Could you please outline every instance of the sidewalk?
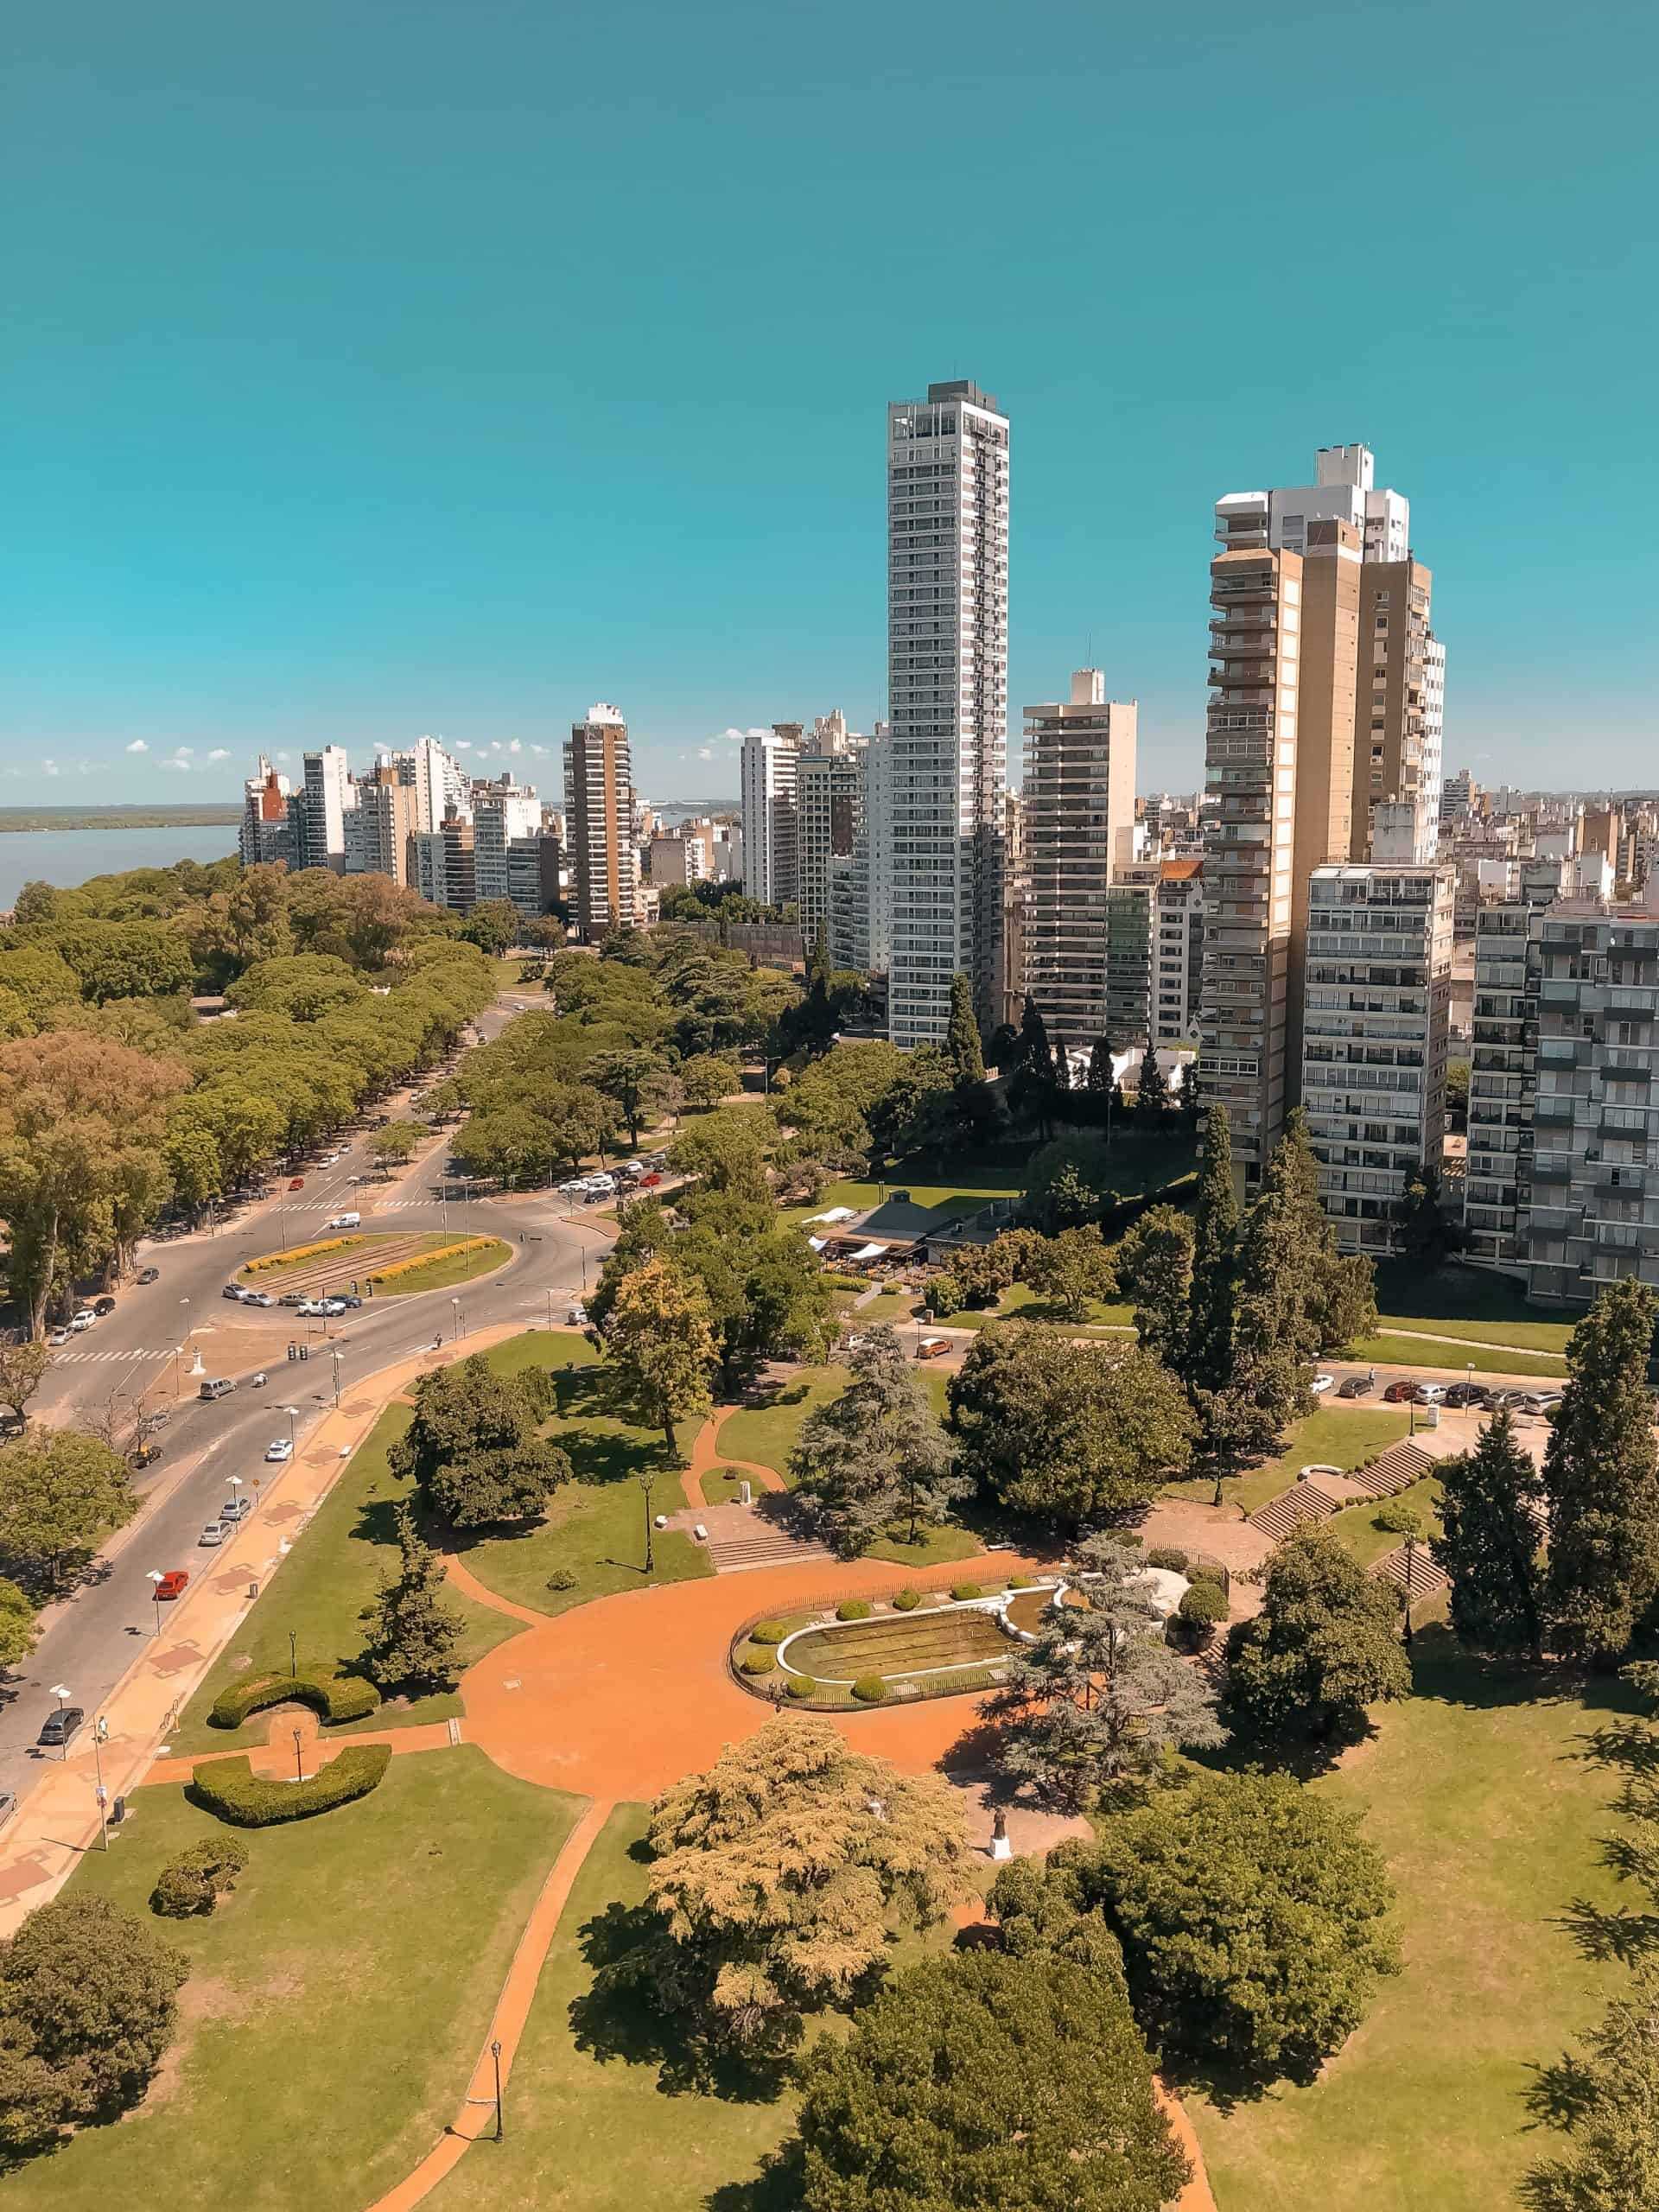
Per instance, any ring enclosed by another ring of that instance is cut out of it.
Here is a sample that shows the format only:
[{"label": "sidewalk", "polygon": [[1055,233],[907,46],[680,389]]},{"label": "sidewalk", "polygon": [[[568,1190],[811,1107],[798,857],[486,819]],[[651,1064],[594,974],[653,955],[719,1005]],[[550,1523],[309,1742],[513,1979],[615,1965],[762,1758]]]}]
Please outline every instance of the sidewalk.
[{"label": "sidewalk", "polygon": [[[57,1894],[85,1849],[99,1845],[99,1814],[95,1792],[99,1769],[108,1796],[131,1796],[144,1780],[175,1720],[284,1559],[286,1553],[384,1410],[426,1370],[524,1333],[524,1324],[515,1320],[476,1332],[458,1343],[404,1358],[365,1378],[345,1405],[326,1414],[302,1452],[267,1489],[259,1510],[240,1526],[180,1601],[167,1608],[161,1633],[145,1632],[134,1662],[101,1708],[109,1727],[108,1741],[95,1745],[93,1712],[64,1759],[50,1761],[51,1770],[29,1793],[0,1842],[0,1938],[12,1934],[28,1912]],[[226,1750],[263,1747],[227,1743]],[[111,1830],[111,1848],[123,1832]]]}]

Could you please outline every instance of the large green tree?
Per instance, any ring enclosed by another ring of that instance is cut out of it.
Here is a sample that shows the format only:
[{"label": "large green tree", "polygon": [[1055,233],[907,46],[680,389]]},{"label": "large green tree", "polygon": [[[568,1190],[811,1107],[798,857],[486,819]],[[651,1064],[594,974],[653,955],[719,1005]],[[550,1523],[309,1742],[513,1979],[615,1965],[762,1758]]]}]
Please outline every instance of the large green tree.
[{"label": "large green tree", "polygon": [[20,1430],[27,1427],[27,1408],[51,1366],[52,1352],[43,1341],[26,1339],[0,1345],[0,1407],[13,1413]]},{"label": "large green tree", "polygon": [[130,1519],[137,1505],[125,1461],[99,1438],[73,1428],[38,1430],[0,1449],[0,1557],[27,1582],[59,1584],[66,1574],[90,1560],[100,1541]]},{"label": "large green tree", "polygon": [[0,2145],[16,2155],[45,2149],[70,2126],[113,2119],[141,2099],[176,2029],[176,1994],[188,1973],[188,1960],[140,1919],[98,1896],[77,1893],[36,1908],[0,1948]]},{"label": "large green tree", "polygon": [[424,1690],[450,1687],[454,1676],[456,1656],[466,1630],[460,1611],[444,1594],[444,1572],[440,1560],[421,1535],[408,1505],[398,1508],[395,1529],[401,1558],[397,1574],[381,1576],[374,1599],[360,1615],[369,1632],[363,1661],[372,1679],[385,1690],[416,1686]]},{"label": "large green tree", "polygon": [[810,1502],[816,1522],[841,1557],[855,1557],[890,1522],[902,1520],[913,1543],[918,1527],[937,1525],[948,1518],[953,1503],[972,1487],[955,1469],[955,1452],[893,1327],[879,1325],[849,1357],[850,1381],[840,1395],[808,1414],[790,1464],[797,1494]]},{"label": "large green tree", "polygon": [[1561,2154],[1536,2160],[1522,2181],[1519,2201],[1531,2212],[1630,2212],[1659,2204],[1659,1974],[1649,1965],[1635,1974],[1628,1993],[1615,1998],[1579,2050],[1538,2070],[1524,2093],[1532,2125],[1552,2130],[1565,2139]]},{"label": "large green tree", "polygon": [[1143,1506],[1163,1481],[1184,1470],[1190,1458],[1194,1422],[1179,1385],[1155,1359],[1138,1349],[1070,1342],[1051,1327],[1018,1323],[982,1330],[948,1388],[950,1426],[962,1450],[962,1465],[984,1494],[1016,1510],[1071,1528]]},{"label": "large green tree", "polygon": [[1573,1333],[1567,1349],[1568,1378],[1554,1419],[1543,1469],[1548,1507],[1548,1556],[1546,1595],[1553,1648],[1597,1666],[1613,1664],[1628,1648],[1637,1624],[1659,1596],[1659,1470],[1646,1377],[1659,1302],[1648,1287],[1627,1279],[1608,1287]]},{"label": "large green tree", "polygon": [[1431,1555],[1448,1577],[1451,1624],[1460,1639],[1482,1651],[1542,1656],[1545,1622],[1544,1572],[1541,1547],[1544,1487],[1540,1471],[1516,1433],[1512,1414],[1503,1408],[1485,1426],[1473,1451],[1441,1461],[1437,1471],[1443,1489],[1439,1513],[1443,1534],[1431,1541]]},{"label": "large green tree", "polygon": [[1185,1375],[1194,1389],[1225,1389],[1232,1381],[1237,1319],[1236,1255],[1240,1215],[1232,1167],[1230,1122],[1225,1107],[1217,1103],[1208,1109],[1204,1125],[1191,1277],[1191,1317],[1187,1332]]},{"label": "large green tree", "polygon": [[917,1964],[861,2012],[850,2037],[823,2039],[804,2063],[800,2120],[804,2212],[987,2212],[995,2206],[1026,2212],[1158,2212],[1180,2192],[1191,2171],[1153,2092],[1149,2057],[1121,1990],[1066,1957],[1022,1958],[982,1950]]},{"label": "large green tree", "polygon": [[646,1116],[658,1107],[667,1094],[671,1071],[663,1055],[645,1049],[609,1051],[598,1054],[587,1068],[587,1080],[613,1104],[626,1127],[630,1144],[637,1147],[640,1125]]},{"label": "large green tree", "polygon": [[1134,1300],[1135,1321],[1141,1346],[1175,1375],[1185,1379],[1190,1367],[1195,1240],[1192,1222],[1185,1213],[1171,1205],[1158,1205],[1145,1212],[1121,1241],[1113,1255],[1119,1294]]},{"label": "large green tree", "polygon": [[899,1934],[935,1926],[969,1890],[969,1847],[960,1798],[939,1776],[910,1774],[852,1749],[830,1721],[802,1713],[776,1719],[724,1751],[708,1773],[690,1775],[655,1802],[647,1837],[653,1857],[637,1940],[599,1974],[601,1988],[627,1990],[677,2021],[693,2045],[711,2052],[735,2049],[754,2056],[784,2053],[798,2043],[807,2016],[870,1993]]},{"label": "large green tree", "polygon": [[14,1669],[32,1652],[39,1634],[35,1605],[26,1593],[10,1580],[0,1578],[0,1669]]},{"label": "large green tree", "polygon": [[1147,1778],[1159,1771],[1169,1750],[1217,1748],[1225,1740],[1209,1682],[1167,1647],[1141,1554],[1109,1536],[1093,1540],[1085,1560],[1087,1605],[1055,1609],[1033,1643],[1013,1658],[990,1709],[1001,1725],[995,1755],[1001,1770],[1072,1811],[1087,1807],[1102,1786]]},{"label": "large green tree", "polygon": [[1324,1742],[1351,1736],[1363,1724],[1367,1706],[1410,1694],[1411,1668],[1399,1639],[1399,1605],[1394,1586],[1367,1573],[1335,1535],[1319,1524],[1300,1527],[1274,1553],[1268,1565],[1260,1613],[1235,1625],[1229,1638],[1224,1713],[1234,1727],[1259,1739],[1276,1738]]},{"label": "large green tree", "polygon": [[971,985],[966,974],[957,974],[952,977],[945,1049],[958,1086],[980,1085],[985,1081],[985,1066],[978,1023],[975,1010]]},{"label": "large green tree", "polygon": [[404,1436],[392,1444],[387,1457],[394,1475],[419,1484],[433,1511],[448,1528],[468,1529],[539,1517],[558,1484],[570,1478],[569,1461],[562,1449],[538,1433],[549,1408],[547,1376],[542,1370],[510,1378],[496,1376],[481,1353],[423,1376],[416,1386],[414,1418]]},{"label": "large green tree", "polygon": [[1222,1773],[1202,1775],[1100,1822],[1098,1846],[1071,1856],[1085,1901],[1100,1908],[1122,1944],[1132,2000],[1143,2032],[1167,2056],[1238,2083],[1264,2083],[1284,2075],[1306,2081],[1362,2022],[1380,1977],[1399,1972],[1399,1951],[1388,1920],[1395,1897],[1382,1855],[1361,1835],[1357,1811],[1286,1777]]},{"label": "large green tree", "polygon": [[1111,1298],[1118,1285],[1115,1262],[1096,1226],[1090,1225],[1060,1231],[1051,1236],[1031,1236],[1022,1249],[1023,1278],[1035,1294],[1048,1304],[1060,1318],[1077,1324],[1087,1321],[1095,1301]]},{"label": "large green tree", "polygon": [[699,1280],[664,1254],[646,1258],[618,1284],[600,1338],[604,1354],[623,1376],[625,1385],[652,1424],[661,1427],[670,1453],[677,1452],[677,1424],[683,1419],[707,1408],[718,1360],[708,1297]]}]

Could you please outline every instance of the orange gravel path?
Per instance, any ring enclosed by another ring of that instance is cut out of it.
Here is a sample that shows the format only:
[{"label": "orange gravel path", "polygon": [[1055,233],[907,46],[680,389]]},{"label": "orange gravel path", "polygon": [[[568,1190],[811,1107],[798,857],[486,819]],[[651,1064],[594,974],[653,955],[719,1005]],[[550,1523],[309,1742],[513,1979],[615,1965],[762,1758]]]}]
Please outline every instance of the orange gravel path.
[{"label": "orange gravel path", "polygon": [[729,1468],[751,1479],[756,1488],[781,1493],[786,1487],[778,1471],[769,1466],[729,1458],[719,1450],[719,1432],[728,1418],[741,1409],[732,1403],[717,1407],[700,1429],[693,1445],[690,1465],[683,1471],[681,1478],[688,1506],[702,1510],[709,1504],[702,1489],[702,1478],[718,1466]]}]

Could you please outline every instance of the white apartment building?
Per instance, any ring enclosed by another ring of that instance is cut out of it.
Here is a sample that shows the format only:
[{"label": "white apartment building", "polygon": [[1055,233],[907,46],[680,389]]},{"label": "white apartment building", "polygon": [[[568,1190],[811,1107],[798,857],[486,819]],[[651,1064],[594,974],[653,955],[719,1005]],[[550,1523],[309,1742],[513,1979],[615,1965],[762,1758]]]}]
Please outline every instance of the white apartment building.
[{"label": "white apartment building", "polygon": [[[1112,988],[1111,955],[1124,937],[1124,917],[1115,912],[1111,889],[1133,863],[1137,715],[1135,702],[1107,700],[1103,672],[1089,668],[1072,673],[1070,700],[1025,709],[1024,778],[1020,802],[1027,888],[1024,909],[1024,986],[1052,1033],[1084,1044],[1109,1034],[1117,1044],[1145,1033],[1145,973],[1134,1005]],[[1147,936],[1149,916],[1142,916],[1140,934]]]},{"label": "white apartment building", "polygon": [[1456,871],[1408,863],[1333,865],[1314,870],[1310,887],[1302,1041],[1301,1100],[1319,1168],[1320,1195],[1341,1248],[1382,1257],[1399,1248],[1395,1209],[1422,1166],[1439,1166],[1443,1140]]},{"label": "white apartment building", "polygon": [[571,919],[579,934],[595,942],[613,925],[632,928],[637,922],[638,857],[632,834],[633,803],[628,734],[623,716],[614,706],[601,702],[593,706],[585,720],[574,725],[564,756],[568,858],[571,880]]},{"label": "white apartment building", "polygon": [[512,899],[514,874],[509,858],[513,845],[538,838],[541,826],[541,803],[536,791],[505,778],[499,783],[475,782],[471,787],[471,804],[474,831],[474,882],[476,900]]},{"label": "white apartment building", "polygon": [[747,895],[771,905],[793,903],[798,896],[798,796],[800,725],[778,725],[764,734],[746,736],[741,751],[741,823],[745,860],[744,887]]},{"label": "white apartment building", "polygon": [[1147,889],[1152,900],[1149,1013],[1154,1044],[1161,1050],[1196,1045],[1198,1037],[1205,938],[1205,894],[1202,856],[1194,855],[1140,862],[1120,873],[1124,886]]},{"label": "white apartment building", "polygon": [[347,755],[344,747],[332,745],[302,755],[303,785],[297,796],[299,817],[298,865],[343,871],[346,859],[345,814],[355,803],[355,791],[350,779]]},{"label": "white apartment building", "polygon": [[1364,560],[1394,563],[1406,559],[1409,550],[1409,502],[1402,494],[1375,486],[1375,456],[1364,445],[1354,443],[1319,449],[1314,485],[1229,493],[1217,503],[1217,536],[1224,544],[1282,548],[1300,553],[1306,550],[1308,524],[1314,519],[1343,521],[1358,531]]},{"label": "white apartment building", "polygon": [[970,978],[982,1021],[998,1018],[1002,887],[1002,806],[1006,779],[1009,422],[991,397],[968,381],[930,384],[925,399],[888,407],[889,693],[892,734],[893,870],[889,1014],[891,1039],[904,1049],[944,1039],[952,977],[961,972]]}]

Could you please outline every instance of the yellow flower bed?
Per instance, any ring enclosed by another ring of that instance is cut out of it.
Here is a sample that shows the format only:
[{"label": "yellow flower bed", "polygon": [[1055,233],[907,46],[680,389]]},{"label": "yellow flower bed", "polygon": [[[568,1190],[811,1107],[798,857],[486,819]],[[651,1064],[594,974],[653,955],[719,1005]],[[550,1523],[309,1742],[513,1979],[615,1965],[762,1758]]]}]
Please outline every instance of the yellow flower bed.
[{"label": "yellow flower bed", "polygon": [[498,1245],[502,1240],[492,1236],[475,1236],[410,1257],[372,1272],[369,1280],[379,1284],[471,1252]]},{"label": "yellow flower bed", "polygon": [[245,1274],[290,1267],[297,1262],[354,1248],[366,1242],[363,1236],[342,1236],[291,1248],[285,1252],[270,1255],[246,1262],[241,1272]]}]

